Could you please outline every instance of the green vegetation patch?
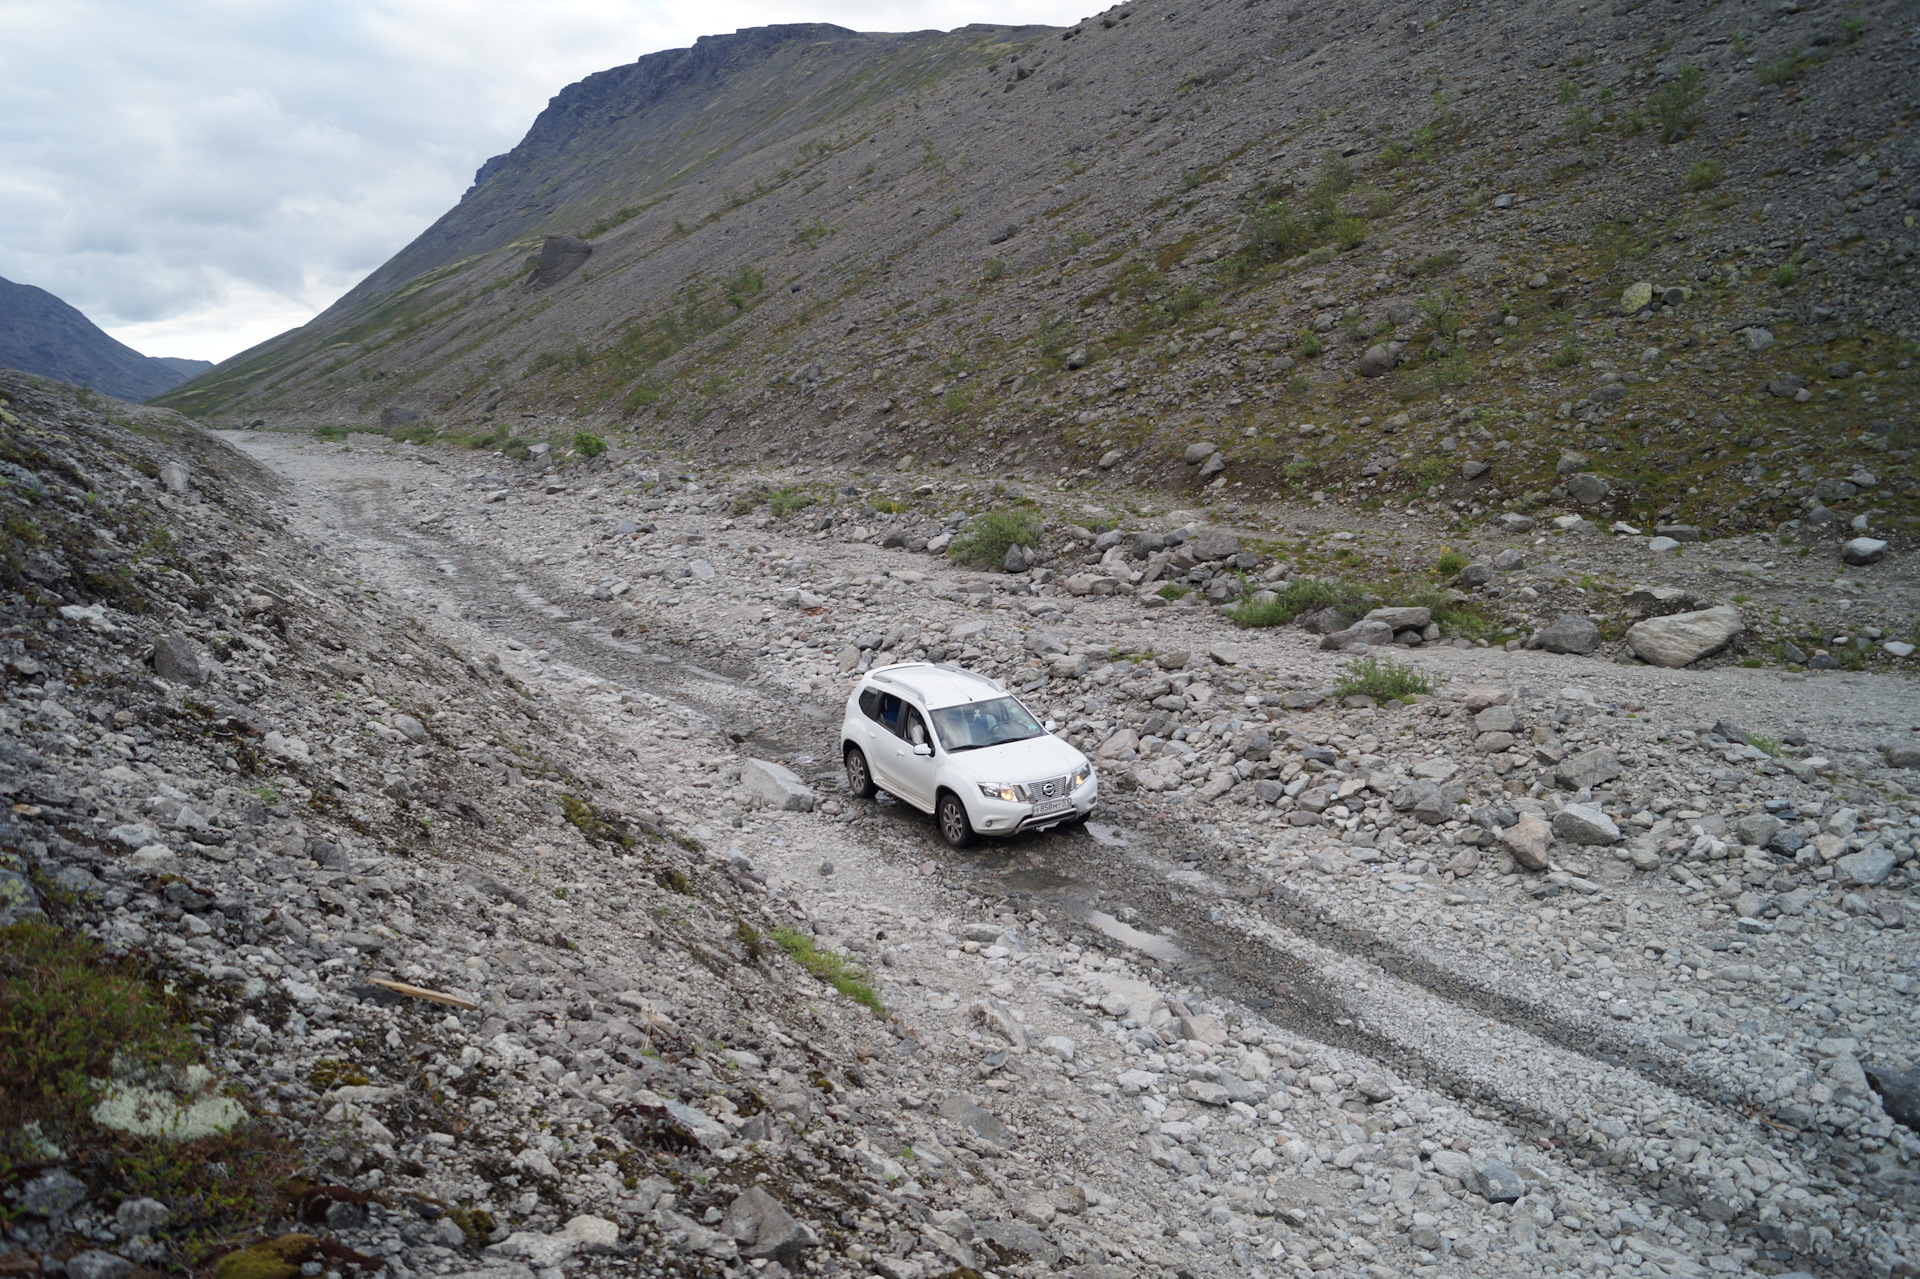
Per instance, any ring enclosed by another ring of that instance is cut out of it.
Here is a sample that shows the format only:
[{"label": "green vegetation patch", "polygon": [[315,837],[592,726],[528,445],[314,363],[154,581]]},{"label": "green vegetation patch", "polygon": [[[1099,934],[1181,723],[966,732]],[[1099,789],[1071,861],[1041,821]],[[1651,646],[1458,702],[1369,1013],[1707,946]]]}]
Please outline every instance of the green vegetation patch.
[{"label": "green vegetation patch", "polygon": [[1013,545],[1032,546],[1042,537],[1042,522],[1038,512],[1010,509],[988,511],[975,519],[966,532],[954,539],[948,550],[949,557],[958,562],[985,568],[998,567],[1004,562],[1007,551]]},{"label": "green vegetation patch", "polygon": [[1343,581],[1297,581],[1274,593],[1274,599],[1258,602],[1251,598],[1224,611],[1227,617],[1242,628],[1262,628],[1291,623],[1300,615],[1330,607],[1337,608],[1346,622],[1357,620],[1378,604],[1377,600],[1360,587]]},{"label": "green vegetation patch", "polygon": [[842,994],[869,1009],[876,1019],[887,1020],[888,1014],[870,983],[870,974],[863,968],[851,963],[836,953],[819,949],[813,937],[798,932],[787,926],[780,926],[769,935],[795,962]]},{"label": "green vegetation patch", "polygon": [[1380,701],[1395,700],[1417,695],[1432,695],[1436,686],[1430,677],[1412,665],[1392,660],[1367,657],[1348,664],[1335,689],[1339,696],[1365,695]]}]

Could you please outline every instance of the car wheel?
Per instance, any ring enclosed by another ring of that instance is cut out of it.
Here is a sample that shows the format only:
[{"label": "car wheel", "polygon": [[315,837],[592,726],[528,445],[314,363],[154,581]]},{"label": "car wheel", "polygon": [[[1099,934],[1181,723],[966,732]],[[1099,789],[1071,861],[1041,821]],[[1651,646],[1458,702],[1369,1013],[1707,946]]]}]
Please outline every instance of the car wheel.
[{"label": "car wheel", "polygon": [[965,848],[973,842],[974,834],[963,802],[953,792],[942,792],[936,808],[936,820],[942,837],[952,848]]},{"label": "car wheel", "polygon": [[864,753],[856,746],[847,749],[844,758],[845,770],[850,793],[857,798],[866,799],[875,796],[876,789]]}]

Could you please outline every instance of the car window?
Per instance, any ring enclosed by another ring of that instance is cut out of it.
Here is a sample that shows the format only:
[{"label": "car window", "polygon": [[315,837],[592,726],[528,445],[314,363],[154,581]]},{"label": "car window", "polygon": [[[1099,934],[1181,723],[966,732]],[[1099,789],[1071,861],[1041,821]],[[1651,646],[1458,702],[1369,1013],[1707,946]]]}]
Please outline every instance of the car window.
[{"label": "car window", "polygon": [[874,718],[889,731],[897,735],[901,732],[901,713],[903,706],[901,699],[890,693],[880,694],[878,713]]},{"label": "car window", "polygon": [[931,744],[925,724],[918,710],[908,706],[905,712],[905,726],[902,735],[911,745]]},{"label": "car window", "polygon": [[882,695],[879,690],[870,688],[860,693],[859,704],[862,712],[867,718],[878,721],[880,714],[880,707]]},{"label": "car window", "polygon": [[1025,708],[1012,697],[1003,697],[987,701],[932,711],[933,725],[942,744],[951,752],[997,745],[1039,736],[1045,731]]}]

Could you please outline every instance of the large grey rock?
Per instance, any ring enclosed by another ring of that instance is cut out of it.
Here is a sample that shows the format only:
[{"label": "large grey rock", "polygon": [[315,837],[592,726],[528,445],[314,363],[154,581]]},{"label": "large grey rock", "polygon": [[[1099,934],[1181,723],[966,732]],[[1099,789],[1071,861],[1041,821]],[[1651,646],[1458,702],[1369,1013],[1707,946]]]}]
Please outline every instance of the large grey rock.
[{"label": "large grey rock", "polygon": [[1346,625],[1346,620],[1338,608],[1330,606],[1313,612],[1300,615],[1296,620],[1302,628],[1313,634],[1328,635],[1344,629]]},{"label": "large grey rock", "polygon": [[1591,789],[1621,776],[1622,768],[1618,758],[1607,748],[1594,748],[1564,759],[1555,773],[1561,786],[1571,790]]},{"label": "large grey rock", "polygon": [[736,1198],[727,1209],[721,1221],[721,1229],[739,1242],[741,1255],[751,1258],[774,1258],[791,1268],[797,1267],[802,1250],[815,1246],[818,1240],[812,1231],[792,1216],[785,1207],[762,1187],[754,1186]]},{"label": "large grey rock", "polygon": [[417,410],[390,405],[382,408],[379,421],[383,430],[391,430],[397,427],[411,426],[420,420],[422,414]]},{"label": "large grey rock", "polygon": [[156,675],[173,683],[197,686],[203,682],[205,675],[196,650],[184,636],[168,634],[156,637],[154,644],[154,667]]},{"label": "large grey rock", "polygon": [[14,1205],[19,1211],[35,1216],[50,1217],[65,1213],[87,1199],[89,1193],[85,1183],[63,1169],[55,1168],[25,1182]]},{"label": "large grey rock", "polygon": [[1542,870],[1548,866],[1547,852],[1552,838],[1552,831],[1545,821],[1536,816],[1528,814],[1500,833],[1501,839],[1519,864],[1531,870]]},{"label": "large grey rock", "polygon": [[1879,1094],[1886,1114],[1900,1124],[1913,1131],[1920,1131],[1920,1066],[1914,1066],[1902,1071],[1867,1066],[1865,1072],[1870,1086]]},{"label": "large grey rock", "polygon": [[1334,632],[1325,636],[1318,647],[1323,651],[1337,651],[1349,644],[1362,643],[1373,645],[1389,645],[1393,643],[1394,632],[1392,627],[1382,622],[1363,620],[1346,629]]},{"label": "large grey rock", "polygon": [[1626,633],[1626,643],[1636,655],[1653,665],[1671,668],[1681,667],[1719,650],[1745,630],[1739,611],[1730,604],[1712,608],[1640,621]]},{"label": "large grey rock", "polygon": [[1396,342],[1388,344],[1377,344],[1369,347],[1357,364],[1356,369],[1360,376],[1369,378],[1383,376],[1393,371],[1398,364],[1404,351],[1404,344]]},{"label": "large grey rock", "polygon": [[1203,462],[1217,450],[1217,445],[1209,440],[1190,444],[1183,452],[1183,461],[1189,465],[1198,465]]},{"label": "large grey rock", "polygon": [[1207,458],[1201,465],[1197,476],[1202,480],[1210,479],[1224,471],[1227,465],[1223,452],[1216,451]]},{"label": "large grey rock", "polygon": [[1867,566],[1875,564],[1885,557],[1889,549],[1889,543],[1883,540],[1863,536],[1851,539],[1842,546],[1842,557],[1845,563],[1856,566]]},{"label": "large grey rock", "polygon": [[1783,825],[1779,818],[1763,811],[1744,815],[1737,821],[1735,829],[1737,838],[1744,844],[1765,848],[1781,830]]},{"label": "large grey rock", "polygon": [[132,1262],[113,1253],[97,1249],[90,1249],[68,1257],[65,1263],[68,1279],[126,1279],[134,1271]]},{"label": "large grey rock", "polygon": [[1475,715],[1475,727],[1480,732],[1512,732],[1519,727],[1518,717],[1513,707],[1507,704],[1489,706]]},{"label": "large grey rock", "polygon": [[1871,848],[1839,858],[1835,865],[1837,875],[1845,882],[1860,886],[1877,886],[1887,879],[1896,863],[1892,853],[1884,847],[1876,846]]},{"label": "large grey rock", "polygon": [[792,770],[771,761],[750,758],[744,761],[741,781],[744,788],[770,808],[787,811],[813,811],[817,797]]},{"label": "large grey rock", "polygon": [[581,267],[593,251],[593,245],[586,241],[570,235],[547,235],[535,260],[535,269],[529,280],[534,287],[544,287],[557,283]]},{"label": "large grey rock", "polygon": [[1612,845],[1620,839],[1619,827],[1600,809],[1593,805],[1575,804],[1567,806],[1554,816],[1552,826],[1555,835],[1566,842],[1583,845]]},{"label": "large grey rock", "polygon": [[1491,1158],[1483,1158],[1474,1162],[1465,1181],[1469,1190],[1492,1202],[1509,1203],[1518,1201],[1526,1192],[1518,1174],[1511,1168]]},{"label": "large grey rock", "polygon": [[1425,607],[1385,607],[1372,610],[1366,616],[1366,620],[1382,622],[1395,631],[1424,628],[1432,621],[1431,610]]},{"label": "large grey rock", "polygon": [[1602,501],[1612,493],[1612,486],[1608,480],[1594,472],[1582,472],[1567,478],[1565,485],[1568,497],[1576,502],[1589,505]]},{"label": "large grey rock", "polygon": [[1589,655],[1599,646],[1601,638],[1598,626],[1588,618],[1569,613],[1561,616],[1535,636],[1535,647],[1553,653],[1576,655]]},{"label": "large grey rock", "polygon": [[1237,537],[1221,529],[1208,527],[1197,530],[1186,545],[1189,552],[1197,561],[1205,562],[1221,560],[1241,552],[1241,543]]}]

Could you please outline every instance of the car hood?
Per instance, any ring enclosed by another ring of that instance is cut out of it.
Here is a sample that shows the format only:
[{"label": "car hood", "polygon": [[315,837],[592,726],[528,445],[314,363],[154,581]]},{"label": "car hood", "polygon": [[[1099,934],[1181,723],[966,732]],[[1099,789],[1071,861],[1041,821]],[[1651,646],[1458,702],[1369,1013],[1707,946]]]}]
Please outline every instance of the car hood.
[{"label": "car hood", "polygon": [[966,774],[978,783],[1018,784],[1069,774],[1087,759],[1079,750],[1051,734],[1043,734],[1036,737],[1000,745],[950,754],[951,768]]}]

